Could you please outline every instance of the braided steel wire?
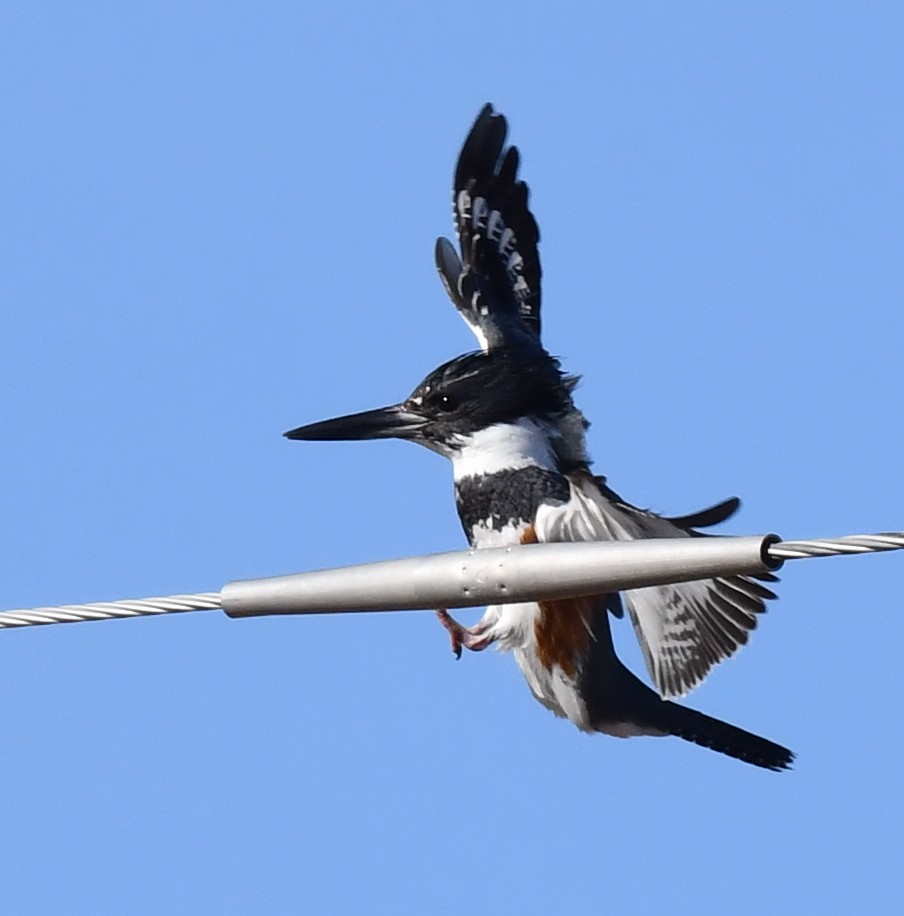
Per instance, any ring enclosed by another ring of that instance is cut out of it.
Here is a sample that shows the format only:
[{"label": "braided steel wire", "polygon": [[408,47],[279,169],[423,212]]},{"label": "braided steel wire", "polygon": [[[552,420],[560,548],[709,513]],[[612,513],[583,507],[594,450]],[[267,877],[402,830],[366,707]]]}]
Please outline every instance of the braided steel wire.
[{"label": "braided steel wire", "polygon": [[[161,597],[12,610],[0,612],[0,629],[110,619],[150,616],[206,610],[222,610],[221,597],[219,591]],[[850,555],[904,549],[904,531],[867,535],[854,535],[836,538],[787,541],[779,541],[768,545],[767,552],[771,558],[778,561],[831,556]]]},{"label": "braided steel wire", "polygon": [[854,535],[836,538],[777,542],[768,548],[768,552],[771,557],[781,560],[856,554],[904,549],[904,532],[891,532],[869,535]]},{"label": "braided steel wire", "polygon": [[221,609],[219,592],[206,593],[94,603],[12,610],[0,612],[0,628],[6,628],[146,616],[195,611]]}]

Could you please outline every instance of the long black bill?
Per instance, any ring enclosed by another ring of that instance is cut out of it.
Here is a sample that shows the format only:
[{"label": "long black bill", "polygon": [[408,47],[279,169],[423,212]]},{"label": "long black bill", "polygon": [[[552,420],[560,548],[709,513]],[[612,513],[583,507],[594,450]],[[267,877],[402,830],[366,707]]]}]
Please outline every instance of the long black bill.
[{"label": "long black bill", "polygon": [[377,409],[331,419],[303,426],[284,433],[285,437],[294,440],[323,441],[348,440],[361,440],[383,438],[393,438],[408,439],[413,438],[425,423],[425,418],[404,409],[401,404]]}]

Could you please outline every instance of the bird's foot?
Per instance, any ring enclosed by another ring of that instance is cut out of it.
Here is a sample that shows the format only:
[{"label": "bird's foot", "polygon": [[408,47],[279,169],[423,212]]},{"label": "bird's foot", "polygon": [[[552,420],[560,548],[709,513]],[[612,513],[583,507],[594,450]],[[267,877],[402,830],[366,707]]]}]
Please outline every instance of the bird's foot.
[{"label": "bird's foot", "polygon": [[461,657],[463,647],[473,651],[480,651],[484,649],[493,641],[491,637],[486,635],[486,627],[479,624],[472,627],[465,627],[457,621],[444,609],[437,609],[436,613],[440,622],[450,635],[452,650],[457,660]]}]

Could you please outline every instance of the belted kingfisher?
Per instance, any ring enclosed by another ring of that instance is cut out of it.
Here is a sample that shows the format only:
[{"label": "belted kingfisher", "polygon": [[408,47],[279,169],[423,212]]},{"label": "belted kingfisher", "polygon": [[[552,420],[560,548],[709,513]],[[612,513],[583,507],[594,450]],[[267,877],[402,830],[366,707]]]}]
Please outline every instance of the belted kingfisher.
[{"label": "belted kingfisher", "polygon": [[[684,517],[664,517],[628,504],[591,471],[584,435],[589,424],[572,399],[577,381],[541,346],[539,229],[528,205],[528,187],[518,176],[519,149],[506,145],[507,121],[488,104],[481,111],[463,145],[453,178],[453,212],[461,256],[448,239],[438,238],[435,251],[438,272],[453,303],[476,336],[482,350],[461,355],[431,372],[401,404],[302,426],[284,434],[294,440],[408,439],[452,460],[457,511],[470,544],[477,548],[540,542],[701,537],[699,530],[727,520],[740,505],[736,498]],[[714,666],[744,644],[773,592],[752,577],[735,576],[584,598],[491,606],[474,627],[463,627],[444,610],[437,611],[458,656],[462,647],[477,651],[493,644],[512,651],[534,697],[558,716],[569,718],[580,730],[618,736],[673,735],[761,767],[779,771],[790,766],[794,755],[784,747],[669,700],[694,688]],[[658,695],[624,666],[614,652],[609,617],[623,618],[626,605]]]}]

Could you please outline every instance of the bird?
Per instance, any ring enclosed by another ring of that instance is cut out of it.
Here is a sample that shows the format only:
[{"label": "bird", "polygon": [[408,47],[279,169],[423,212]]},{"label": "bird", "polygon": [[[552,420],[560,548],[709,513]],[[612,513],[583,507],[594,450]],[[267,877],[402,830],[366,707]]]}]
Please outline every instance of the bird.
[{"label": "bird", "polygon": [[[703,530],[731,518],[741,503],[735,497],[686,516],[666,517],[628,503],[592,470],[586,441],[589,422],[573,401],[579,378],[566,372],[541,343],[539,227],[529,205],[528,185],[519,178],[520,150],[507,142],[508,120],[488,102],[481,110],[463,144],[453,174],[453,217],[460,248],[440,237],[434,246],[436,267],[449,298],[476,338],[480,349],[460,355],[434,369],[401,403],[300,426],[283,434],[289,439],[311,441],[405,439],[451,460],[458,516],[472,548],[569,541],[705,537]],[[491,645],[512,652],[533,696],[545,707],[583,730],[619,737],[671,735],[775,772],[790,767],[795,755],[785,747],[673,701],[698,685],[713,667],[745,644],[768,600],[777,597],[765,583],[776,579],[767,573],[760,577],[734,576],[578,598],[489,606],[477,624],[465,628],[444,609],[436,610],[458,658],[464,648],[477,652]],[[648,686],[616,657],[610,620],[624,617],[626,607],[655,690]]]}]

